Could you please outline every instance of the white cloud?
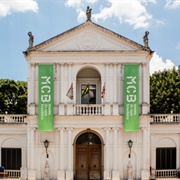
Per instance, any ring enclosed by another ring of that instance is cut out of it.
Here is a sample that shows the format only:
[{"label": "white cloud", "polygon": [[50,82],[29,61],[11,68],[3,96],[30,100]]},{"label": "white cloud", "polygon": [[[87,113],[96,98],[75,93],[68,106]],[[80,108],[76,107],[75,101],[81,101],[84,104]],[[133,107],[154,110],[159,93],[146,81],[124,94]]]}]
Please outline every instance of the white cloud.
[{"label": "white cloud", "polygon": [[180,42],[178,42],[176,48],[178,50],[180,50]]},{"label": "white cloud", "polygon": [[[149,25],[148,19],[149,20],[151,19],[151,15],[147,12],[145,6],[141,1],[137,0],[130,1],[126,1],[118,0],[120,1],[113,0],[109,0],[107,1],[111,4],[109,5],[111,6],[102,8],[100,12],[96,14],[93,15],[93,18],[96,20],[94,21],[105,20],[108,18],[114,17],[118,18],[119,22],[122,23],[128,23],[128,24],[133,26],[135,29],[140,28],[147,28]],[[146,4],[145,0],[143,2]],[[151,2],[153,2],[152,0]]]},{"label": "white cloud", "polygon": [[156,23],[162,25],[166,24],[165,23],[165,21],[164,20],[156,19]]},{"label": "white cloud", "polygon": [[10,0],[12,1],[8,0],[0,0],[0,16],[6,16],[14,12],[23,12],[30,11],[37,12],[38,10],[38,5],[36,1],[32,0],[25,0],[21,1],[17,0]]},{"label": "white cloud", "polygon": [[66,6],[68,7],[79,8],[82,4],[82,0],[67,0],[65,3]]},{"label": "white cloud", "polygon": [[[107,0],[106,5],[100,5],[99,12],[95,14],[92,13],[92,19],[97,22],[102,20],[105,21],[106,19],[114,17],[118,19],[120,23],[126,23],[134,27],[134,29],[141,28],[148,28],[149,24],[149,22],[148,22],[152,17],[152,15],[148,13],[146,9],[146,5],[149,3],[156,3],[156,0],[125,0]],[[80,22],[85,20],[85,13],[82,13],[82,9],[86,8],[85,7],[85,3],[95,3],[99,1],[97,0],[88,0],[84,1],[80,0],[66,0],[65,4],[67,7],[71,7],[75,8],[78,14],[78,21]]]},{"label": "white cloud", "polygon": [[157,52],[155,52],[150,62],[150,72],[151,76],[155,71],[163,71],[165,69],[172,69],[175,65],[172,61],[168,59],[164,62],[162,58],[162,57],[159,56],[155,53]]},{"label": "white cloud", "polygon": [[168,8],[177,9],[175,8],[180,8],[180,0],[166,0],[166,4],[165,7]]},{"label": "white cloud", "polygon": [[97,0],[86,0],[88,4],[89,3],[93,4],[99,1]]}]

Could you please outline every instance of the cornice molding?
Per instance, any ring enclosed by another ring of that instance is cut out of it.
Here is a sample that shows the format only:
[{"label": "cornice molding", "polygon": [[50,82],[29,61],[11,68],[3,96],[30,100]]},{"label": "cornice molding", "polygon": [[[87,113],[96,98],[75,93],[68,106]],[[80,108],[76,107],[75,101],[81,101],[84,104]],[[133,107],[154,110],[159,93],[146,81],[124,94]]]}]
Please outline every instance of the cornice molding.
[{"label": "cornice molding", "polygon": [[109,54],[116,55],[114,54],[123,55],[148,55],[154,52],[140,51],[133,50],[126,51],[122,50],[118,51],[119,50],[115,51],[111,50],[103,51],[97,51],[99,50],[95,51],[94,50],[92,51],[35,51],[31,52],[31,55],[37,55],[37,54],[41,55],[45,54],[54,55],[52,54],[56,55],[55,54],[61,55],[59,54],[67,54],[65,55],[70,54],[70,55],[74,54],[78,54],[80,55],[87,54],[99,54],[97,55],[102,54]]}]

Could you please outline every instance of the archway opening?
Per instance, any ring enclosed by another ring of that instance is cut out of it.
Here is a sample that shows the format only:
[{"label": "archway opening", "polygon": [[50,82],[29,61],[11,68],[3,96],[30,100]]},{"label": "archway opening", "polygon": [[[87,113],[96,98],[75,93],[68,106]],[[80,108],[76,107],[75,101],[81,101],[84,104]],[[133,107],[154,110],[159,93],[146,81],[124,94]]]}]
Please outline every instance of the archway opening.
[{"label": "archway opening", "polygon": [[98,180],[102,179],[102,161],[102,143],[100,139],[95,133],[91,132],[85,132],[78,137],[76,141],[76,147],[75,170],[76,168],[75,175],[75,179],[80,180]]},{"label": "archway opening", "polygon": [[[101,102],[100,93],[101,95],[101,77],[99,73],[96,69],[90,67],[86,67],[78,72],[77,77],[77,83],[76,81],[77,87],[76,85],[77,89],[76,88],[77,95],[76,93],[77,103],[80,104],[100,104]],[[87,90],[88,88],[88,92]]]}]

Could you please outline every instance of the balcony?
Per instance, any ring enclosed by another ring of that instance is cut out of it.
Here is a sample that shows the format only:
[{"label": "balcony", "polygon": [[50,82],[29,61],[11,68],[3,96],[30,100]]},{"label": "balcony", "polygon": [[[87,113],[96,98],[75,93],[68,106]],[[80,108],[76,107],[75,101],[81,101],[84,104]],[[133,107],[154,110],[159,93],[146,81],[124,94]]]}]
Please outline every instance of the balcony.
[{"label": "balcony", "polygon": [[179,169],[166,169],[162,170],[152,170],[151,175],[151,179],[164,179],[162,178],[171,179],[178,178],[179,177],[179,173],[180,173]]},{"label": "balcony", "polygon": [[6,124],[10,123],[13,124],[11,123],[18,124],[26,123],[26,119],[25,121],[26,117],[26,115],[15,115],[5,114],[1,114],[0,117],[0,124],[3,123],[3,124],[8,123]]},{"label": "balcony", "polygon": [[75,105],[74,107],[74,111],[76,115],[100,115],[104,114],[103,111],[103,106],[99,104],[100,105],[96,104],[85,105],[79,104],[81,105]]},{"label": "balcony", "polygon": [[151,114],[152,120],[151,124],[152,123],[157,123],[155,124],[160,123],[165,123],[163,124],[167,123],[169,124],[170,123],[180,123],[180,114]]}]

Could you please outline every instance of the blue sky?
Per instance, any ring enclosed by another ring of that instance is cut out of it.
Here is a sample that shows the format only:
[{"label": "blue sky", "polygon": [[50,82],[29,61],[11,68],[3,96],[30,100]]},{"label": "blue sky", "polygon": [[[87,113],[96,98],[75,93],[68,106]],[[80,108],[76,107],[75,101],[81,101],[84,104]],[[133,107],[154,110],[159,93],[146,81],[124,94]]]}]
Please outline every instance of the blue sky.
[{"label": "blue sky", "polygon": [[0,0],[0,79],[4,78],[18,80],[27,81],[27,62],[22,52],[26,50],[28,46],[28,36],[27,34],[30,30],[34,36],[34,45],[38,44],[44,41],[76,26],[86,21],[86,17],[85,12],[88,5],[92,9],[92,21],[111,30],[143,45],[143,38],[145,31],[149,31],[149,46],[155,52],[150,65],[150,69],[151,73],[157,70],[161,70],[165,68],[171,68],[180,65],[180,23],[179,19],[180,15],[180,0]]}]

